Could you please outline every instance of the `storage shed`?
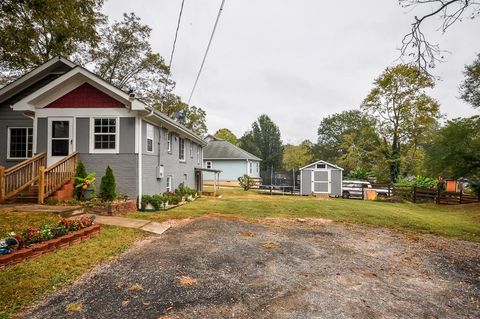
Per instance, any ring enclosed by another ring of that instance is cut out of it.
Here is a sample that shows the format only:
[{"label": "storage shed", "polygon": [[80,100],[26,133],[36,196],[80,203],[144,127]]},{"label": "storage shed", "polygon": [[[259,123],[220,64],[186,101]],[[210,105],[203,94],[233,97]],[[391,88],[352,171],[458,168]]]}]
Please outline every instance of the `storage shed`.
[{"label": "storage shed", "polygon": [[322,160],[321,160],[300,168],[300,195],[322,194],[336,196],[342,196],[342,191],[343,169],[340,167]]}]

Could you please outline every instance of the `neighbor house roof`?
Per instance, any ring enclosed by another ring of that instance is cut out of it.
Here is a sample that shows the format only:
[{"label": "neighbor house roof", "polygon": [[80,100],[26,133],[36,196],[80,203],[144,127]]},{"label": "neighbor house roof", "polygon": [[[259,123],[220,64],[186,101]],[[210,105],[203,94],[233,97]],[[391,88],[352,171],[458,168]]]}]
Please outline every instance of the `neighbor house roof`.
[{"label": "neighbor house roof", "polygon": [[248,160],[261,161],[261,159],[254,155],[225,140],[224,140],[211,135],[207,136],[208,144],[203,151],[203,156],[204,160],[221,160],[219,159],[231,160],[235,159]]}]

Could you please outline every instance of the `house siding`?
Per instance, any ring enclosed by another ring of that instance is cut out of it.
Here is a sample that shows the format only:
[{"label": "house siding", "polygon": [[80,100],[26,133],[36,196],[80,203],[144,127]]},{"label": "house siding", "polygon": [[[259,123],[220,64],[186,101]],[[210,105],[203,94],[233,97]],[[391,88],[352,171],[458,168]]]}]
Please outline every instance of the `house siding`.
[{"label": "house siding", "polygon": [[8,127],[33,127],[33,120],[25,116],[20,112],[14,111],[7,105],[3,104],[2,106],[0,103],[0,151],[0,165],[8,168],[16,164],[22,160],[7,160],[7,149]]},{"label": "house siding", "polygon": [[103,176],[108,165],[112,168],[116,179],[117,189],[117,194],[125,194],[132,198],[136,197],[138,185],[137,176],[138,168],[137,170],[138,156],[135,152],[135,117],[120,117],[120,137],[119,154],[93,154],[89,153],[90,125],[90,118],[82,117],[77,118],[75,127],[76,131],[76,150],[79,154],[79,160],[84,163],[88,172],[95,172],[97,176],[96,186],[99,188],[101,179]]},{"label": "house siding", "polygon": [[[195,167],[201,167],[201,164],[197,164],[196,151],[197,144],[185,138],[185,162],[179,161],[179,135],[175,132],[173,132],[171,153],[168,151],[167,136],[168,130],[152,124],[154,127],[153,153],[147,152],[146,133],[147,122],[142,121],[142,193],[151,195],[166,192],[166,182],[167,176],[172,176],[173,182],[173,189],[177,188],[181,182],[191,188],[195,188]],[[164,178],[157,179],[157,167],[162,164],[164,168]],[[193,157],[190,156],[190,142],[193,146]]]},{"label": "house siding", "polygon": [[[210,168],[221,170],[219,178],[220,181],[238,181],[238,177],[248,174],[251,177],[256,178],[260,177],[259,171],[257,172],[256,168],[257,162],[260,166],[260,161],[254,161],[250,160],[250,163],[253,165],[252,170],[252,174],[250,174],[248,168],[246,159],[236,160],[212,160],[204,159],[204,167],[206,167],[206,162],[212,162],[212,167]],[[214,180],[214,174],[209,172],[204,172],[204,180]]]}]

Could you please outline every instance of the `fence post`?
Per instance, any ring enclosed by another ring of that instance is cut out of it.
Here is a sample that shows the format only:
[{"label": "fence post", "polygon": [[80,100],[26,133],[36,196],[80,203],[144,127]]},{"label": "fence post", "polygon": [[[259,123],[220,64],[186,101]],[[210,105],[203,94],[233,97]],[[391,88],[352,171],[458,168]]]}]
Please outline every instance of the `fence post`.
[{"label": "fence post", "polygon": [[440,204],[441,192],[441,186],[439,186],[441,185],[437,186],[437,193],[436,204]]},{"label": "fence post", "polygon": [[388,184],[388,197],[392,196],[391,195],[391,184]]},{"label": "fence post", "polygon": [[461,189],[460,191],[459,204],[462,204],[463,190]]},{"label": "fence post", "polygon": [[38,187],[38,204],[43,204],[44,199],[45,187],[45,168],[44,166],[40,166],[39,170]]},{"label": "fence post", "polygon": [[413,202],[416,203],[417,203],[417,186],[414,186],[413,189]]},{"label": "fence post", "polygon": [[0,203],[4,204],[3,203],[5,202],[5,195],[6,197],[5,190],[5,168],[4,166],[0,166]]}]

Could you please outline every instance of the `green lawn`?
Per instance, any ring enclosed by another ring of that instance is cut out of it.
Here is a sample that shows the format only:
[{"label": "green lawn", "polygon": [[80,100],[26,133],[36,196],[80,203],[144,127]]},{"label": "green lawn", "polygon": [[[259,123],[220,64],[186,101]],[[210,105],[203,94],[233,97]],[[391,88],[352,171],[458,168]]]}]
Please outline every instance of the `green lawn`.
[{"label": "green lawn", "polygon": [[[15,266],[0,270],[0,318],[8,318],[15,314],[27,305],[41,298],[47,293],[58,289],[73,281],[83,274],[90,270],[99,263],[104,262],[120,254],[132,245],[134,241],[147,235],[143,231],[107,226],[103,226],[99,235],[88,240],[53,253],[49,253],[39,258]],[[3,233],[31,226],[37,226],[43,223],[54,223],[60,218],[56,215],[51,213],[20,213],[0,212],[0,228]]]},{"label": "green lawn", "polygon": [[131,217],[161,221],[173,218],[186,218],[207,215],[219,215],[245,219],[256,220],[263,217],[320,217],[338,221],[365,224],[384,227],[388,227],[400,230],[434,234],[443,236],[456,237],[472,241],[480,241],[480,205],[460,205],[452,206],[428,204],[394,203],[345,199],[320,199],[309,197],[270,195],[257,194],[254,190],[246,192],[239,189],[222,189],[222,198],[218,199],[214,198],[203,197],[193,202],[166,212],[150,213],[130,213]]}]

